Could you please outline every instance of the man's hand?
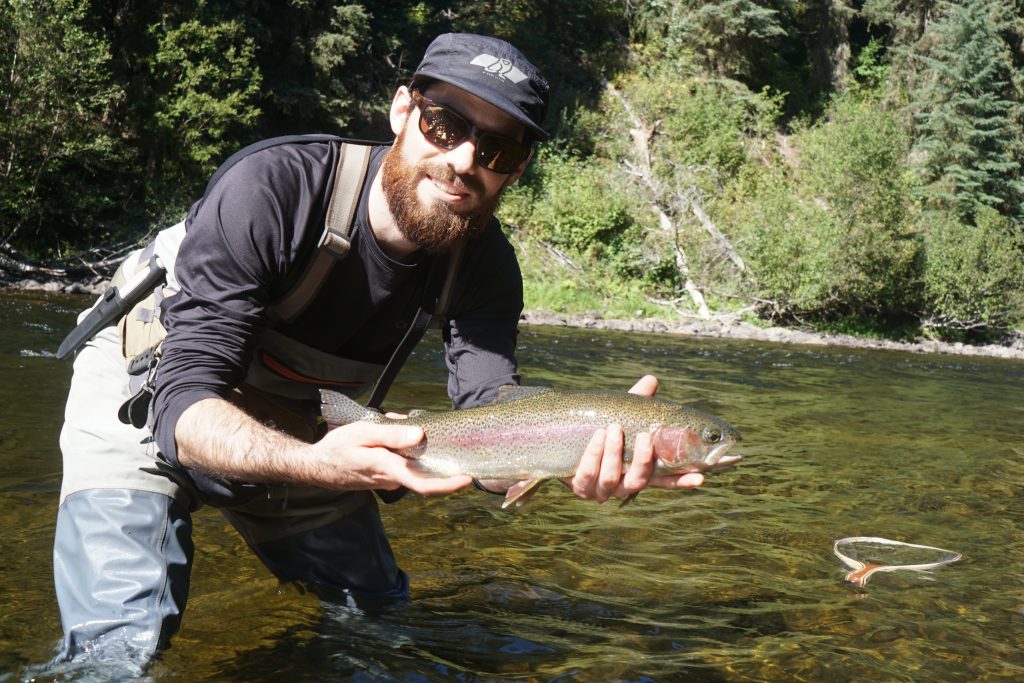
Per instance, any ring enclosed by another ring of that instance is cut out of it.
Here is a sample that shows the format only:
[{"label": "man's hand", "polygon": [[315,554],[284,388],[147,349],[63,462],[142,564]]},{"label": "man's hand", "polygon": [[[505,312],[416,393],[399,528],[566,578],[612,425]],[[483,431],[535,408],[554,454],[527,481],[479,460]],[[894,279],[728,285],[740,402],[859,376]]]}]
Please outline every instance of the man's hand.
[{"label": "man's hand", "polygon": [[454,492],[471,484],[471,478],[467,476],[440,478],[427,476],[410,467],[412,461],[393,451],[413,447],[425,437],[419,426],[392,425],[358,422],[336,428],[311,447],[323,452],[318,459],[325,467],[324,478],[347,490],[364,489],[394,490],[402,486],[424,495]]},{"label": "man's hand", "polygon": [[[611,497],[622,498],[636,493],[649,486],[672,489],[697,487],[703,483],[703,475],[698,473],[653,477],[655,459],[651,433],[638,433],[634,445],[632,462],[623,474],[624,433],[620,425],[612,424],[606,428],[597,430],[589,443],[573,478],[566,482],[577,496],[603,503]],[[653,397],[658,389],[658,380],[654,376],[648,375],[643,377],[630,389],[630,393]]]}]

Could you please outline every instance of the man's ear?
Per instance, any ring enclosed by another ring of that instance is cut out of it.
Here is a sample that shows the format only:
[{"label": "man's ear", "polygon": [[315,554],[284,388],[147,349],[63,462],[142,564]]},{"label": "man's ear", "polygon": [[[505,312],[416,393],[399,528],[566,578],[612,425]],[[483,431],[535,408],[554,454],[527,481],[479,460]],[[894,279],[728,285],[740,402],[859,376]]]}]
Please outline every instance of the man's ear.
[{"label": "man's ear", "polygon": [[532,147],[529,156],[514,172],[509,174],[502,185],[502,191],[503,191],[515,183],[525,171],[531,160],[534,154],[534,150]]},{"label": "man's ear", "polygon": [[400,86],[394,95],[389,114],[390,122],[393,133],[397,136],[403,129],[412,107],[412,101],[411,92],[407,86]]}]

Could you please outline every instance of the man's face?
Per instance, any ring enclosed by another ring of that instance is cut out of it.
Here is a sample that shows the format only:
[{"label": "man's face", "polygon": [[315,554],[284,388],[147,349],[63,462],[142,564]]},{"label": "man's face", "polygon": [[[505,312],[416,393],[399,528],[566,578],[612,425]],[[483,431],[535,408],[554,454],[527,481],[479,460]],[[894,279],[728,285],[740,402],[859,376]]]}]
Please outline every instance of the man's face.
[{"label": "man's face", "polygon": [[[494,172],[479,165],[474,159],[476,139],[472,136],[449,151],[428,142],[419,129],[420,110],[412,102],[407,90],[401,88],[392,107],[392,125],[398,137],[382,163],[383,190],[391,213],[404,236],[422,248],[433,252],[444,251],[480,232],[491,219],[504,190],[518,179],[527,164],[508,174]],[[424,96],[456,111],[480,131],[487,131],[522,140],[525,127],[496,107],[456,87],[436,81],[423,92]]]}]

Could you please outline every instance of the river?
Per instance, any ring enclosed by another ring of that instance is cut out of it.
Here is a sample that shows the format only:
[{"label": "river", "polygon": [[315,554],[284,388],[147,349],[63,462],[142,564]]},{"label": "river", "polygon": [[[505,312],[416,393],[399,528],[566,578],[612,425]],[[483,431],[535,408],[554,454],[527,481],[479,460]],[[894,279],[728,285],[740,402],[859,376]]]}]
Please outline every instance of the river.
[{"label": "river", "polygon": [[[743,464],[710,476],[696,491],[646,491],[627,508],[578,500],[551,482],[520,511],[501,510],[497,499],[475,491],[428,499],[412,496],[383,510],[396,554],[411,579],[413,601],[374,614],[343,607],[322,608],[315,598],[278,584],[214,509],[203,509],[195,516],[197,556],[184,628],[147,674],[152,681],[392,680],[397,681],[635,681],[1010,680],[1024,678],[1024,445],[1024,361],[527,326],[520,336],[520,357],[525,382],[567,388],[626,388],[644,372],[662,378],[661,396],[710,410],[743,430]],[[84,298],[8,293],[0,301],[0,596],[0,681],[64,679],[40,666],[51,657],[61,630],[52,587],[50,554],[61,467],[57,440],[71,365],[52,356]],[[831,543],[846,536],[875,536],[955,550],[964,559],[931,572],[880,572],[862,587],[847,582]],[[445,407],[444,368],[432,337],[417,350],[388,402],[394,409]]]}]

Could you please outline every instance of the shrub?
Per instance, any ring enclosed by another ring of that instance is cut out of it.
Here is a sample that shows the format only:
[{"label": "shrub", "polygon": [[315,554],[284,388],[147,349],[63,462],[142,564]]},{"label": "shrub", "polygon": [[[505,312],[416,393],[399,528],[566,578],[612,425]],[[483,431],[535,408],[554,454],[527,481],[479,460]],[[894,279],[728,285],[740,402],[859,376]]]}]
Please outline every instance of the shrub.
[{"label": "shrub", "polygon": [[975,332],[1004,332],[1024,317],[1024,262],[1021,237],[1011,221],[992,209],[982,208],[976,216],[977,225],[965,224],[950,216],[933,213],[926,215],[931,222],[927,227],[925,243],[924,287],[926,302],[924,326],[942,337],[954,338]]},{"label": "shrub", "polygon": [[775,301],[783,310],[820,321],[851,320],[876,320],[879,324],[912,313],[918,302],[919,245],[911,218],[910,182],[902,167],[908,143],[895,118],[871,100],[849,96],[833,102],[826,122],[797,131],[790,141],[799,154],[791,172],[764,171],[751,187],[749,178],[737,187],[739,197],[749,192],[752,206],[735,211],[738,231],[746,237],[744,244],[759,280],[760,296]]},{"label": "shrub", "polygon": [[795,182],[782,168],[774,168],[747,175],[733,187],[737,199],[722,214],[738,238],[737,242],[756,276],[755,297],[770,304],[770,317],[796,315],[822,310],[830,290],[828,236],[831,232],[828,213],[815,203],[802,201]]},{"label": "shrub", "polygon": [[635,227],[633,202],[623,193],[615,190],[606,180],[608,174],[598,159],[583,160],[555,151],[541,151],[528,182],[509,191],[501,212],[506,221],[517,224],[531,235],[548,241],[575,257],[594,263],[602,262],[623,273],[631,270],[630,263],[638,257],[632,247],[638,242],[638,235]]}]

